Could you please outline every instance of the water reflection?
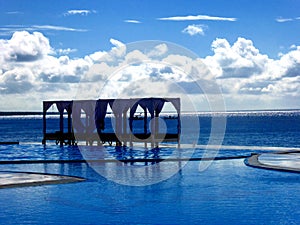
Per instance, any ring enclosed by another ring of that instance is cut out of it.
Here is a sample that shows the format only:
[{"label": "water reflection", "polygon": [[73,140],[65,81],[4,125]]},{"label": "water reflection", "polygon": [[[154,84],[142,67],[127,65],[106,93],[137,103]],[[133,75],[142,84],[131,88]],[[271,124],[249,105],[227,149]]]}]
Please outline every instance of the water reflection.
[{"label": "water reflection", "polygon": [[[125,185],[140,186],[149,185],[160,182],[169,178],[178,172],[188,161],[175,160],[171,161],[161,159],[160,156],[161,148],[147,149],[142,149],[130,148],[118,146],[113,152],[111,148],[107,148],[103,146],[81,146],[80,148],[83,158],[86,160],[90,167],[94,169],[97,173],[106,178],[117,183]],[[164,159],[180,159],[182,156],[181,149],[174,148],[172,152],[169,152],[168,156],[165,156]]]}]

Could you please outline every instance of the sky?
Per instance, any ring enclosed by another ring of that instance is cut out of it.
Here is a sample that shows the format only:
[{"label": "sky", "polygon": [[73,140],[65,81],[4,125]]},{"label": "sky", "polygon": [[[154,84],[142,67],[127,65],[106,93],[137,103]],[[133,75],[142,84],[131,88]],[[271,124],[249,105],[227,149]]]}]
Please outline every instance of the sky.
[{"label": "sky", "polygon": [[[233,0],[229,1],[213,0],[176,0],[172,1],[160,0],[121,0],[92,0],[88,1],[54,0],[50,1],[28,0],[0,0],[0,111],[40,111],[43,100],[108,97],[156,96],[176,96],[184,99],[187,95],[200,112],[219,108],[213,106],[215,93],[208,88],[217,85],[226,110],[300,109],[300,0]],[[82,96],[82,88],[97,90]],[[202,69],[193,77],[193,67]],[[143,43],[142,47],[138,44],[131,44],[136,42]]]}]

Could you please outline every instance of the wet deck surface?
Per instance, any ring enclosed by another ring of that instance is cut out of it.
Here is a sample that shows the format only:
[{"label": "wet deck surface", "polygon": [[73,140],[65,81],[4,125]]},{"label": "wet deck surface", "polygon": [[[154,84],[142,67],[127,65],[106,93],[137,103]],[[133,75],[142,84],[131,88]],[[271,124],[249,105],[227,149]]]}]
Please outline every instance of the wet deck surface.
[{"label": "wet deck surface", "polygon": [[249,166],[255,167],[258,168],[275,170],[300,173],[300,152],[290,152],[292,153],[286,152],[288,153],[270,153],[255,155],[253,155],[244,161]]},{"label": "wet deck surface", "polygon": [[288,168],[300,170],[300,152],[298,153],[279,154],[264,154],[260,155],[258,159],[260,163],[262,163],[266,165],[277,166],[284,167],[288,167]]},{"label": "wet deck surface", "polygon": [[29,186],[43,185],[50,184],[57,184],[68,183],[84,181],[85,179],[77,177],[68,176],[64,176],[47,174],[36,173],[16,172],[0,172],[0,188],[18,187]]}]

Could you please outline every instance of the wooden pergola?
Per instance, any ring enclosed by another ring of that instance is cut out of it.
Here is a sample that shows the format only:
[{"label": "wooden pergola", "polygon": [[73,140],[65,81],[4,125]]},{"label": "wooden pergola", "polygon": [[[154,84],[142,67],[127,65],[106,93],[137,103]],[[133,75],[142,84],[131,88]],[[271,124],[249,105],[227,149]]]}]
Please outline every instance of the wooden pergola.
[{"label": "wooden pergola", "polygon": [[[127,146],[127,142],[132,146],[134,142],[143,142],[147,147],[147,143],[151,143],[151,147],[157,146],[161,142],[173,142],[180,143],[180,132],[181,128],[180,117],[180,98],[133,98],[129,99],[109,99],[87,100],[57,101],[43,101],[43,145],[48,140],[55,140],[57,144],[74,144],[77,142],[85,141],[86,145],[91,145],[95,142],[99,144],[108,143],[111,145],[114,141],[118,146],[123,145]],[[174,106],[177,115],[173,119],[177,120],[177,133],[167,133],[169,132],[160,133],[158,119],[163,108],[166,102],[170,102]],[[47,133],[47,113],[52,105],[56,105],[59,115],[59,130],[55,132]],[[107,115],[108,106],[110,106],[113,115],[115,119],[115,125],[114,132],[105,132],[105,119]],[[133,121],[137,119],[144,120],[143,124],[144,128],[143,132],[133,133]],[[136,118],[135,114],[139,106],[143,111],[143,117]],[[67,130],[65,129],[64,122],[65,115],[67,115]],[[152,120],[148,128],[149,118]],[[84,111],[85,118],[81,118]]]}]

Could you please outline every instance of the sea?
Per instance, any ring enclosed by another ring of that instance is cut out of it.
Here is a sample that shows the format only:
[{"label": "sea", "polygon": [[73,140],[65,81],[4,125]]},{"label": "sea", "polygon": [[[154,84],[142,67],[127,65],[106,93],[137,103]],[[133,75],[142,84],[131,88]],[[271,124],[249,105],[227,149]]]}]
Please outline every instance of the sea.
[{"label": "sea", "polygon": [[[70,160],[85,159],[79,146],[58,145],[50,141],[42,146],[43,132],[43,123],[42,116],[38,114],[14,115],[0,115],[0,142],[19,142],[19,144],[0,144],[0,171],[33,172],[77,176],[86,178],[85,182],[66,184],[20,187],[0,189],[0,224],[165,224],[300,224],[300,174],[266,170],[249,167],[244,164],[244,159],[254,153],[267,153],[300,150],[300,110],[295,110],[219,112],[182,113],[181,118],[182,123],[181,152],[193,150],[189,158],[200,159],[189,162],[176,173],[160,182],[147,185],[125,185],[100,174],[90,165],[83,162],[59,163],[44,163],[45,160]],[[176,143],[168,145],[162,143],[159,149],[122,148],[121,152],[112,146],[107,146],[109,154],[105,158],[127,159],[168,158],[176,148]],[[214,150],[216,159],[203,171],[199,171],[199,164],[206,152]],[[47,131],[52,132],[59,130],[59,120],[57,115],[52,115],[47,120]],[[176,122],[166,116],[165,123],[170,131],[176,131]],[[156,166],[156,170],[148,170],[142,179],[146,179],[149,174],[166,171]],[[213,129],[212,122],[222,120],[221,129]],[[150,166],[146,164],[124,164],[118,169],[133,166]],[[107,129],[113,129],[111,118],[106,118]],[[25,164],[19,162],[33,159],[40,162]],[[211,139],[213,131],[218,139],[216,143]],[[108,174],[111,166],[104,171]],[[136,129],[144,129],[139,124]],[[124,172],[115,176],[125,176]],[[221,142],[218,146],[210,145]]]},{"label": "sea", "polygon": [[[248,111],[213,113],[202,112],[190,114],[185,112],[181,116],[181,142],[182,146],[193,146],[195,150],[193,157],[201,157],[206,149],[210,147],[210,138],[217,136],[218,138],[217,142],[212,142],[222,145],[219,152],[219,156],[229,156],[250,154],[256,152],[274,150],[289,150],[295,148],[300,148],[300,110],[282,110],[280,111]],[[8,159],[12,160],[19,159],[34,159],[55,158],[59,155],[60,159],[76,159],[81,158],[80,152],[76,147],[72,147],[67,151],[61,151],[55,146],[55,142],[48,141],[47,145],[51,150],[49,154],[45,153],[43,144],[41,145],[43,137],[43,122],[42,115],[28,113],[21,115],[10,114],[6,115],[0,115],[0,142],[18,142],[21,144],[8,147],[4,145],[0,146],[0,160]],[[51,133],[59,130],[59,115],[52,115],[47,118],[47,132]],[[176,133],[177,129],[177,119],[169,119],[170,116],[164,115],[167,132]],[[113,132],[113,118],[109,117],[105,121],[106,127],[104,132]],[[143,132],[143,120],[139,120],[134,127],[134,132]],[[163,158],[172,152],[172,148],[162,150],[159,156]],[[222,133],[214,132],[213,126],[222,126]],[[64,121],[65,130],[67,130],[67,117]],[[212,120],[217,120],[216,124],[212,124]],[[220,125],[218,123],[218,119],[221,119]],[[34,152],[30,149],[36,149]],[[12,153],[10,149],[14,149]]]}]

